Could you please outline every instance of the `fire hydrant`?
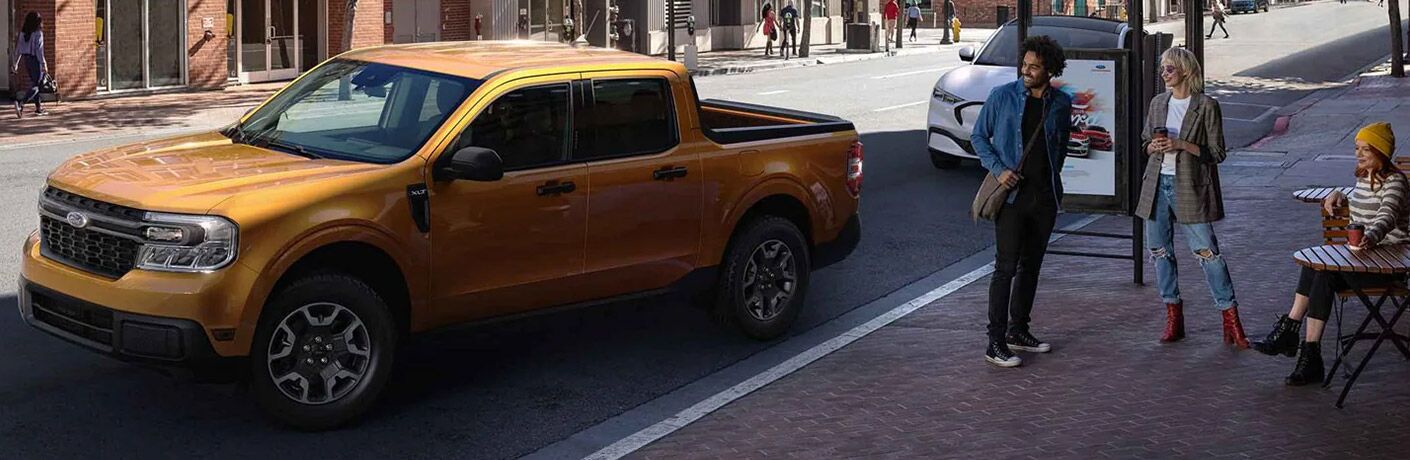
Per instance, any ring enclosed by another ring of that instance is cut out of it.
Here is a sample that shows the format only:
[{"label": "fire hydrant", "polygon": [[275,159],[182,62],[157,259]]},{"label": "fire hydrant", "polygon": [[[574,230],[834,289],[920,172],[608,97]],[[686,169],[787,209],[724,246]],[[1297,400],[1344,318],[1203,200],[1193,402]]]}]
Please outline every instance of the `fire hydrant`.
[{"label": "fire hydrant", "polygon": [[953,32],[954,42],[959,42],[960,38],[961,22],[958,16],[952,17],[952,24],[951,24]]}]

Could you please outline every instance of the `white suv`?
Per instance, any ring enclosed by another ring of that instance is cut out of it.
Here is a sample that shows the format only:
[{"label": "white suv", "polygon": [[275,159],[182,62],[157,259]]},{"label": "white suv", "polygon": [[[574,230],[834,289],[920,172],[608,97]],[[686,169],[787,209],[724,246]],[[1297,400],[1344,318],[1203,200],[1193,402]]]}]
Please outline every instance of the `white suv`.
[{"label": "white suv", "polygon": [[[973,125],[992,88],[1018,79],[1017,65],[1021,58],[1018,54],[1017,23],[1011,20],[998,30],[977,52],[971,46],[959,50],[961,59],[970,63],[943,74],[934,86],[928,118],[928,148],[933,165],[942,170],[957,167],[962,159],[977,159],[970,141]],[[1126,23],[1097,18],[1065,16],[1035,16],[1028,31],[1030,36],[1049,35],[1065,48],[1109,49],[1125,47],[1129,29]]]}]

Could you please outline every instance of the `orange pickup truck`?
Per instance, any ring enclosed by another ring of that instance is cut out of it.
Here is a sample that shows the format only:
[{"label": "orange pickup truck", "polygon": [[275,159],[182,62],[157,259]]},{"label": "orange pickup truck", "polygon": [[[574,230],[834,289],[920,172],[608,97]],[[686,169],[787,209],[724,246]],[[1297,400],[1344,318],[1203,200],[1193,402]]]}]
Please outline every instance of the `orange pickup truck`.
[{"label": "orange pickup truck", "polygon": [[355,418],[373,403],[387,380],[398,341],[429,329],[660,292],[686,292],[748,336],[767,340],[784,334],[803,306],[811,270],[847,256],[858,242],[863,151],[853,124],[835,117],[698,98],[692,81],[681,64],[612,50],[517,42],[470,42],[386,46],[354,50],[320,64],[222,131],[190,135],[96,151],[70,159],[49,176],[39,204],[40,226],[23,247],[19,309],[26,323],[55,336],[124,360],[163,364],[248,378],[256,401],[274,419],[302,429],[330,429]]}]

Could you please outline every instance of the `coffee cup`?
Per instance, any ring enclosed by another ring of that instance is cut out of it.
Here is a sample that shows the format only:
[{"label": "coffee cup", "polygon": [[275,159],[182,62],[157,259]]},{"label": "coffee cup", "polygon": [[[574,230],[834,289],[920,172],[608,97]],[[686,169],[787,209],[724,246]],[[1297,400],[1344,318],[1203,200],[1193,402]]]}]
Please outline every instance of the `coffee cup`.
[{"label": "coffee cup", "polygon": [[1349,246],[1360,248],[1363,242],[1365,228],[1363,224],[1354,223],[1347,226],[1347,242]]},{"label": "coffee cup", "polygon": [[1167,138],[1169,133],[1169,129],[1165,127],[1157,127],[1153,129],[1153,137],[1158,139],[1163,138]]}]

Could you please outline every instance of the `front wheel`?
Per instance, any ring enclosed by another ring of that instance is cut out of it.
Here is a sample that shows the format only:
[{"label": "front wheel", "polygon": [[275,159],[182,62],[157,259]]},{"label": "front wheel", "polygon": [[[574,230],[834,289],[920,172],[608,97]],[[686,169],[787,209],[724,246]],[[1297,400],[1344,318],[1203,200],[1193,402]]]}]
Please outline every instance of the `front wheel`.
[{"label": "front wheel", "polygon": [[271,417],[294,428],[311,431],[332,429],[351,421],[371,407],[390,375],[397,336],[393,318],[381,297],[361,280],[342,274],[324,273],[305,277],[292,283],[272,297],[262,314],[251,353],[252,388],[258,404]]},{"label": "front wheel", "polygon": [[758,340],[770,340],[785,334],[801,311],[810,278],[811,254],[805,238],[796,225],[783,217],[767,216],[749,221],[741,229],[726,255],[717,288],[716,317],[724,323],[737,326],[745,335]]}]

